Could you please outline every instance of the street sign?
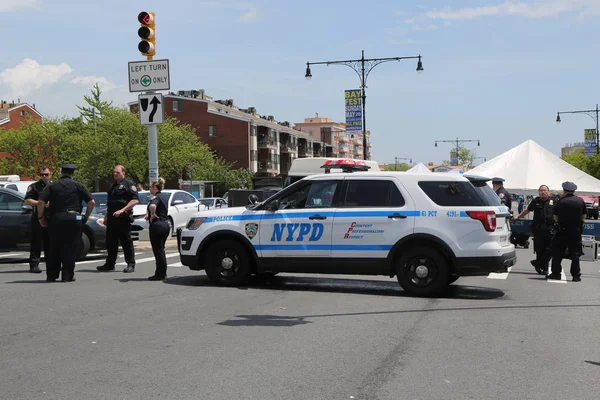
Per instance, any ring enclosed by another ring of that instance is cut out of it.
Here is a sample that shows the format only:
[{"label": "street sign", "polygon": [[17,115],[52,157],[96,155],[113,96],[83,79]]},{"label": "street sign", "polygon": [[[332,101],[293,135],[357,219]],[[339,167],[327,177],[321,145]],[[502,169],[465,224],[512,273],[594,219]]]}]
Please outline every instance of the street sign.
[{"label": "street sign", "polygon": [[163,60],[139,61],[130,62],[128,63],[129,85],[129,91],[132,92],[170,90],[169,59]]},{"label": "street sign", "polygon": [[138,97],[138,102],[140,121],[142,125],[162,124],[164,121],[164,115],[163,98],[162,94],[156,93],[150,94],[140,94]]}]

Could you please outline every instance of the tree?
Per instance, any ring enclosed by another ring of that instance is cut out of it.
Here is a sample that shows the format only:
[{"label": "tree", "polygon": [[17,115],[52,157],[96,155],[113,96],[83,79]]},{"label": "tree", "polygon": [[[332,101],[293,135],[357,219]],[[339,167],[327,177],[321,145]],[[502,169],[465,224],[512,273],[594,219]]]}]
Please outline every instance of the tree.
[{"label": "tree", "polygon": [[[476,156],[476,151],[467,149],[463,146],[458,146],[458,166],[468,166],[472,164]],[[442,165],[445,166],[451,166],[451,160],[443,160]],[[456,153],[457,148],[453,148],[450,153],[452,158],[454,158]]]},{"label": "tree", "polygon": [[408,164],[404,163],[400,163],[402,164],[389,164],[382,166],[382,170],[385,171],[406,171],[411,168]]},{"label": "tree", "polygon": [[570,164],[596,178],[600,179],[600,155],[596,154],[589,156],[585,156],[584,150],[577,150],[576,152],[563,156],[562,159]]},{"label": "tree", "polygon": [[54,170],[58,161],[56,156],[57,154],[58,142],[55,133],[57,129],[56,123],[52,121],[48,121],[43,124],[39,121],[34,120],[28,117],[24,123],[18,129],[9,131],[0,131],[0,152],[6,152],[12,156],[0,160],[0,174],[15,174],[24,177],[35,177],[40,167],[46,166]]},{"label": "tree", "polygon": [[81,106],[77,105],[77,107],[80,111],[81,116],[88,121],[92,121],[96,118],[101,118],[104,113],[109,110],[112,106],[112,101],[110,102],[104,101],[100,99],[102,92],[97,82],[91,90],[91,96],[84,95],[84,100],[87,104],[87,106]]}]

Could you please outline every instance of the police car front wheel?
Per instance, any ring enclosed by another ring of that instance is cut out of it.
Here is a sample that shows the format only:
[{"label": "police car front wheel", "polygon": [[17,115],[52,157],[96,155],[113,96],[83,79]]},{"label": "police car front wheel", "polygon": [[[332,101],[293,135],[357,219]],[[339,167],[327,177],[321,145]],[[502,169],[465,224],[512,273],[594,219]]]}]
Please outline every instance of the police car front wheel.
[{"label": "police car front wheel", "polygon": [[218,240],[210,245],[205,254],[204,259],[204,268],[207,275],[213,283],[224,286],[236,286],[241,284],[250,274],[250,258],[246,249],[243,245],[234,240]]},{"label": "police car front wheel", "polygon": [[450,272],[448,264],[444,257],[437,251],[428,247],[417,247],[408,250],[400,256],[397,266],[397,278],[404,291],[417,295],[425,296],[437,294],[448,285],[450,278]]}]

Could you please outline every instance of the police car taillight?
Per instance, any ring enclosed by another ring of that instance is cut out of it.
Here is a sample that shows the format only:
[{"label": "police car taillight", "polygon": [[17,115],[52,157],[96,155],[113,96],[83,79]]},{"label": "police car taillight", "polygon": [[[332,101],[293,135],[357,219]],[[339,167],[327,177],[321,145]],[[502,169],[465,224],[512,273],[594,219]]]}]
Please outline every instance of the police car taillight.
[{"label": "police car taillight", "polygon": [[481,221],[486,231],[490,232],[494,232],[496,229],[496,215],[494,211],[466,211],[467,215],[473,219]]}]

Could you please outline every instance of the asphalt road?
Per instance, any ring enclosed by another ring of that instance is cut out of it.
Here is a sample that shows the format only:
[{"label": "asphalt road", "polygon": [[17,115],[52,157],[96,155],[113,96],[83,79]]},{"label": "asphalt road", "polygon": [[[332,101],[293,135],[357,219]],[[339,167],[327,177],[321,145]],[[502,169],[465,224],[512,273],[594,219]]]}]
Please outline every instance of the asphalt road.
[{"label": "asphalt road", "polygon": [[0,398],[5,399],[432,399],[588,399],[598,398],[600,366],[600,295],[598,290],[600,263],[583,262],[582,282],[547,282],[530,267],[531,250],[518,250],[519,262],[508,274],[459,279],[444,296],[432,299],[411,297],[403,293],[394,279],[382,277],[283,275],[267,280],[252,279],[244,288],[214,288],[203,274],[179,266],[175,249],[170,249],[168,282],[150,282],[145,279],[153,273],[154,264],[149,250],[139,250],[137,271],[131,275],[117,272],[98,273],[94,267],[103,263],[102,255],[78,264],[75,283],[45,283],[45,274],[31,275],[23,261],[0,253]]}]

